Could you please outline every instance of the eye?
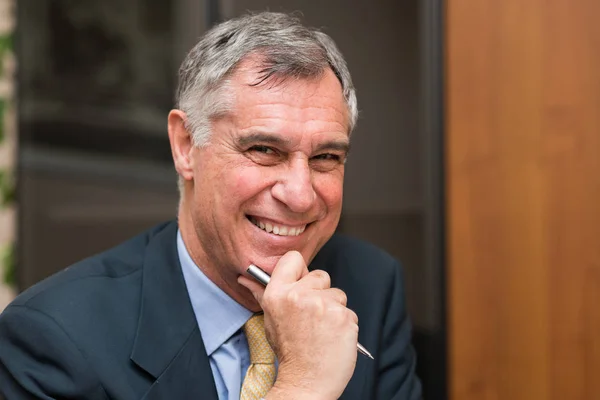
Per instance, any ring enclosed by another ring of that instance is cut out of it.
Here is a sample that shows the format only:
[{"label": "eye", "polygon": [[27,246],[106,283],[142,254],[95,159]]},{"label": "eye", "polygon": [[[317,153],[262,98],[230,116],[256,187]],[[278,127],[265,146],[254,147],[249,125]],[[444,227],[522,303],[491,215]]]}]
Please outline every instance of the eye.
[{"label": "eye", "polygon": [[270,166],[275,165],[282,161],[285,157],[285,153],[271,147],[263,145],[254,145],[245,150],[245,156],[247,157],[257,164],[265,166]]},{"label": "eye", "polygon": [[317,171],[324,172],[328,172],[339,169],[343,165],[345,160],[343,156],[338,154],[332,153],[323,153],[312,157],[310,161],[311,166]]},{"label": "eye", "polygon": [[334,161],[340,161],[341,157],[339,155],[330,153],[325,153],[313,157],[313,159],[317,160]]},{"label": "eye", "polygon": [[251,151],[264,154],[275,154],[275,150],[267,146],[259,145],[255,145],[250,148],[249,151]]}]

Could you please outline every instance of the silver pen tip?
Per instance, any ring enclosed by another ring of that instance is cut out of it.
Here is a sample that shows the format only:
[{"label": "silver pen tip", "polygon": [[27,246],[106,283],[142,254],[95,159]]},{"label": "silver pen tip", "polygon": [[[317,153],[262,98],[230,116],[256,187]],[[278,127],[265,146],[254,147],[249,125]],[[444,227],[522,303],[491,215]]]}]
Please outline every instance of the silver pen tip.
[{"label": "silver pen tip", "polygon": [[359,352],[368,357],[374,360],[374,358],[371,354],[364,346],[359,343],[357,343],[357,347],[359,351]]}]

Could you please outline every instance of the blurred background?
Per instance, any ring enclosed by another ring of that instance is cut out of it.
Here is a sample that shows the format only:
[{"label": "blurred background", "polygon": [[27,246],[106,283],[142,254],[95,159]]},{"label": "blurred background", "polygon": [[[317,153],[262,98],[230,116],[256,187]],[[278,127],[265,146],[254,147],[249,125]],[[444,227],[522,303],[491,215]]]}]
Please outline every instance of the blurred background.
[{"label": "blurred background", "polygon": [[600,15],[599,1],[587,0],[447,2],[439,0],[302,1],[298,0],[19,0],[0,0],[0,117],[4,122],[0,147],[3,205],[0,222],[4,287],[0,292],[0,311],[16,293],[76,261],[110,247],[156,223],[174,218],[178,197],[166,129],[166,116],[172,105],[178,67],[185,54],[211,25],[250,10],[301,11],[305,22],[331,35],[347,59],[358,93],[360,116],[346,173],[344,209],[339,231],[377,243],[402,262],[406,279],[408,308],[414,324],[414,338],[426,399],[600,399],[600,311],[600,255],[596,241],[600,234],[600,60],[600,31],[589,15]]}]

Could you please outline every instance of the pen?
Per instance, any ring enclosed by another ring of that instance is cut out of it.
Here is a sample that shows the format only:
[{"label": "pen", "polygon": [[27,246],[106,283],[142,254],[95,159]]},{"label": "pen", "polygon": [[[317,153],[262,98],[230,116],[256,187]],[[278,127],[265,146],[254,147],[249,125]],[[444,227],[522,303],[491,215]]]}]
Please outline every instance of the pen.
[{"label": "pen", "polygon": [[[270,276],[264,271],[255,265],[251,264],[248,268],[247,271],[254,279],[265,286],[270,282]],[[374,358],[368,350],[364,346],[357,342],[357,350],[362,354],[374,360]]]}]

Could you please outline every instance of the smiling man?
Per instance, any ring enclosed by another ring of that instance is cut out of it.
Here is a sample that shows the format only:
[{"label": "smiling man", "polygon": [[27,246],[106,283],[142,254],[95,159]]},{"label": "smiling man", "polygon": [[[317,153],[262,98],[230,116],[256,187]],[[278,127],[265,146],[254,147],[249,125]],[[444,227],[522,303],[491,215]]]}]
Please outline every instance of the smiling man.
[{"label": "smiling man", "polygon": [[[341,213],[345,163],[357,114],[356,98],[347,66],[332,40],[325,34],[305,27],[294,17],[274,12],[246,16],[217,25],[191,50],[181,66],[177,106],[168,116],[168,132],[181,195],[177,221],[163,224],[111,250],[81,262],[24,292],[0,315],[0,390],[7,399],[52,398],[97,399],[420,399],[421,388],[414,372],[415,364],[400,268],[386,253],[360,241],[334,235]],[[249,277],[246,271],[250,264],[258,265],[273,277],[266,289]],[[358,340],[375,355],[373,360],[356,353]]]},{"label": "smiling man", "polygon": [[341,84],[331,69],[325,69],[315,76],[283,80],[275,75],[260,83],[261,71],[269,65],[268,59],[258,50],[242,60],[228,80],[226,90],[220,95],[235,99],[228,112],[221,110],[221,115],[212,122],[212,132],[205,143],[195,147],[185,111],[173,110],[169,117],[169,132],[177,171],[184,181],[183,197],[179,214],[179,225],[186,245],[194,260],[208,277],[239,303],[257,312],[260,308],[251,293],[239,285],[238,278],[252,262],[272,274],[277,261],[290,250],[298,251],[308,263],[334,233],[341,214],[344,165],[349,146],[350,113],[343,96]]}]

